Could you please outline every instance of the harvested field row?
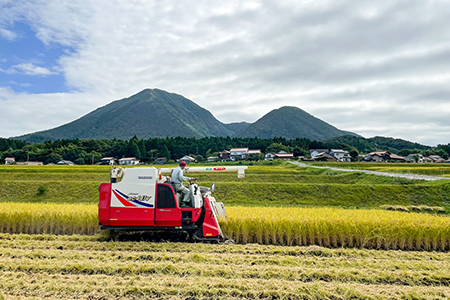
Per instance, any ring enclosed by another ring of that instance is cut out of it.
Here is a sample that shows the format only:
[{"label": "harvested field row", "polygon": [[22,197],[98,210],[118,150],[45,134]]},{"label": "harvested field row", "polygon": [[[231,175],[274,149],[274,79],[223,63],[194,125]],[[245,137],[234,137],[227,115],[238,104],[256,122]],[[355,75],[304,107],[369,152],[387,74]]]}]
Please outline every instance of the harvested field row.
[{"label": "harvested field row", "polygon": [[[281,245],[316,245],[330,247],[353,247],[375,249],[430,250],[446,251],[450,249],[450,217],[379,210],[350,210],[331,208],[300,208],[228,207],[227,219],[221,222],[223,232],[239,243],[251,243]],[[99,230],[96,205],[23,204],[19,203],[0,203],[0,232],[9,233],[42,233],[65,234],[97,234]]]},{"label": "harvested field row", "polygon": [[4,297],[84,299],[137,299],[156,297],[179,299],[193,298],[254,299],[354,299],[446,299],[450,296],[450,257],[443,253],[384,251],[347,249],[330,249],[319,247],[291,247],[248,245],[220,245],[126,242],[98,242],[98,237],[76,236],[25,235],[0,234],[0,290]]}]

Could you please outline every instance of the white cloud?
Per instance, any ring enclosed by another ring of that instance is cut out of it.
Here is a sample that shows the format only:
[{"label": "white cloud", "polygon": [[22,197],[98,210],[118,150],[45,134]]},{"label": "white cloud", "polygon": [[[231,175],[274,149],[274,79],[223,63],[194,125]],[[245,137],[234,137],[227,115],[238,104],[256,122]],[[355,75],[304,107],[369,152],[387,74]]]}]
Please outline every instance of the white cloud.
[{"label": "white cloud", "polygon": [[2,28],[0,28],[0,35],[4,38],[10,41],[11,41],[17,38],[17,34],[15,32]]},{"label": "white cloud", "polygon": [[14,93],[11,89],[0,87],[0,104],[2,108],[0,111],[0,137],[11,137],[43,130],[59,126],[68,121],[88,113],[97,107],[90,104],[93,99],[102,98],[100,95],[88,94],[85,93],[81,94],[76,93],[70,94],[61,93],[45,94],[37,94],[33,95],[22,93]]},{"label": "white cloud", "polygon": [[57,72],[51,71],[49,69],[42,67],[37,66],[31,63],[24,63],[20,64],[14,65],[7,70],[1,70],[4,72],[9,74],[18,73],[35,76],[33,75],[36,75],[45,76],[57,74]]},{"label": "white cloud", "polygon": [[[158,88],[181,94],[209,110],[223,122],[254,121],[270,111],[284,105],[297,106],[339,128],[356,132],[365,136],[394,134],[398,137],[431,144],[450,142],[442,131],[450,126],[450,121],[441,116],[450,115],[450,107],[442,106],[450,97],[448,82],[450,74],[450,2],[436,2],[432,5],[421,1],[370,2],[350,1],[245,1],[228,1],[213,4],[204,0],[151,2],[147,1],[95,1],[82,0],[74,2],[14,1],[14,16],[27,20],[44,44],[74,48],[60,59],[58,71],[63,74],[69,87],[81,91],[77,96],[96,95],[90,103],[73,103],[82,111],[104,105],[113,100],[129,96],[145,88]],[[59,94],[55,99],[51,96],[21,95],[21,99],[28,97],[37,101],[65,101],[75,94]],[[48,75],[56,71],[30,65],[13,70],[43,75]],[[69,112],[64,124],[80,116]]]}]

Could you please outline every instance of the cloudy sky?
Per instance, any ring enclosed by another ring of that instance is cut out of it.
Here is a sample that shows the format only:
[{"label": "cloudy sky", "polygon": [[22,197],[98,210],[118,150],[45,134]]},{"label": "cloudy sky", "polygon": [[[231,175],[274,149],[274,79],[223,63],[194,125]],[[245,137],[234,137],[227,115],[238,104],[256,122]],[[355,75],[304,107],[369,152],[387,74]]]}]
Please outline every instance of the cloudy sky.
[{"label": "cloudy sky", "polygon": [[128,97],[146,88],[157,88],[182,95],[208,110],[222,122],[253,122],[272,110],[286,105],[298,107],[341,129],[352,131],[367,137],[379,135],[405,139],[430,145],[450,143],[450,1],[275,1],[203,1],[92,0],[48,1],[0,0],[0,137],[9,137],[52,128],[69,122],[111,101]]}]

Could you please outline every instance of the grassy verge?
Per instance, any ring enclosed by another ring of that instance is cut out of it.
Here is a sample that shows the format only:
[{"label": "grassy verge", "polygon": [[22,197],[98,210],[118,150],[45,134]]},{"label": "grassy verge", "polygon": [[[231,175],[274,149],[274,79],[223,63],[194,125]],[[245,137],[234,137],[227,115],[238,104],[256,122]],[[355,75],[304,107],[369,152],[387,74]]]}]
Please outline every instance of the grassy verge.
[{"label": "grassy verge", "polygon": [[16,181],[0,180],[0,198],[2,202],[25,202],[64,203],[98,203],[98,191],[99,183],[97,182],[85,181],[34,181],[30,180],[26,181]]}]

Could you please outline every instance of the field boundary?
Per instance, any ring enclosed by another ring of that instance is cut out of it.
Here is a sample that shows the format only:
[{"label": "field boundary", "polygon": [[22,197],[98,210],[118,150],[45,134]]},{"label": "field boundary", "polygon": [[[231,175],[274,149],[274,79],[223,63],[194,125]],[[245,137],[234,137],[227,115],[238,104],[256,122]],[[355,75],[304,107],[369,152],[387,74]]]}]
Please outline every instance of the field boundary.
[{"label": "field boundary", "polygon": [[289,163],[293,164],[299,167],[308,167],[322,169],[328,169],[336,171],[349,172],[360,172],[373,175],[400,178],[404,178],[414,180],[436,181],[444,179],[445,180],[450,180],[450,178],[434,176],[427,175],[409,174],[396,173],[386,172],[375,171],[356,169],[349,169],[332,167],[324,166],[319,166],[307,165],[307,164],[294,161],[289,161]]}]

